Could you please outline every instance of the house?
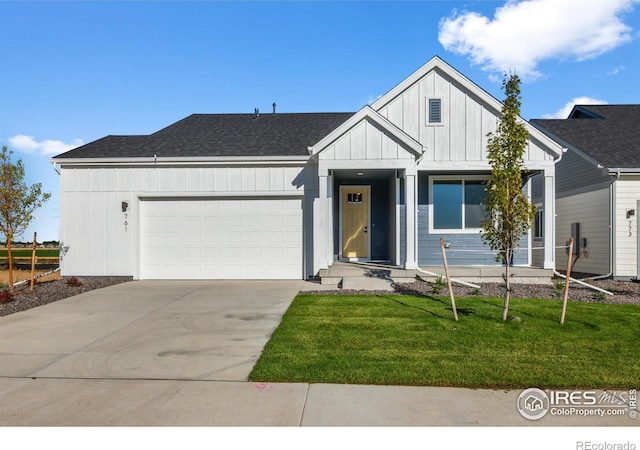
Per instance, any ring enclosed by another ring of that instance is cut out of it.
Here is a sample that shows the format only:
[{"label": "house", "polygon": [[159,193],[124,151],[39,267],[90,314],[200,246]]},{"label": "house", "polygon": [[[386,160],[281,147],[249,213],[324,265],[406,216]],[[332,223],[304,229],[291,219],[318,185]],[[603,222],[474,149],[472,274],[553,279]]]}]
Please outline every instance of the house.
[{"label": "house", "polygon": [[[637,279],[640,274],[640,241],[638,225],[640,204],[640,105],[576,105],[567,119],[549,120],[538,119],[530,121],[534,126],[568,149],[556,166],[556,235],[560,245],[573,236],[575,240],[574,258],[577,258],[572,271],[589,274],[611,276],[616,279]],[[565,249],[559,249],[556,256],[558,269],[566,269],[567,257]]]},{"label": "house", "polygon": [[[480,240],[484,180],[491,174],[486,155],[487,134],[496,130],[502,104],[436,56],[368,107],[353,113],[282,114],[278,112],[246,114],[194,114],[148,136],[108,136],[52,158],[61,180],[61,275],[114,275],[145,279],[163,278],[308,279],[338,261],[384,261],[411,271],[419,265],[441,264],[439,237],[444,237],[450,246],[449,262],[453,265],[497,265],[495,256]],[[542,198],[546,223],[553,224],[555,161],[561,156],[561,147],[524,120],[530,134],[525,160],[526,170],[543,178]],[[544,234],[539,267],[554,268],[553,234]],[[513,263],[517,265],[532,266],[531,240],[526,237]]]}]

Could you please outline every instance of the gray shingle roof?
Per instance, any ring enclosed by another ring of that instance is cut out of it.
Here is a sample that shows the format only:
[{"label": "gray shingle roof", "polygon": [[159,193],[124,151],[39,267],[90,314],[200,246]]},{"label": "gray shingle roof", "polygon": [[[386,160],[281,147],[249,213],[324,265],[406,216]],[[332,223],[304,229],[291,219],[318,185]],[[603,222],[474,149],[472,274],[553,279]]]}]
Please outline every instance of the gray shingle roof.
[{"label": "gray shingle roof", "polygon": [[128,136],[120,136],[110,135],[54,157],[54,159],[79,158],[96,158],[159,157],[200,157],[285,156],[308,156],[307,147],[316,143],[348,119],[354,113],[279,113],[271,114],[194,114],[150,135]]},{"label": "gray shingle roof", "polygon": [[[640,105],[584,105],[576,106],[570,118],[561,120],[533,119],[531,123],[556,140],[574,147],[586,154],[608,168],[636,169],[640,167]],[[587,116],[592,112],[592,117]]]}]

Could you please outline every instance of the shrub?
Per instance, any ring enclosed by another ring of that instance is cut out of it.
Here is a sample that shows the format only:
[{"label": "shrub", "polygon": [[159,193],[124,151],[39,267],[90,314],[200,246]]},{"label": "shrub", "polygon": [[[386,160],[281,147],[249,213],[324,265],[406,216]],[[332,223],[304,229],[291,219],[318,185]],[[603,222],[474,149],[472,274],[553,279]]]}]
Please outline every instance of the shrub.
[{"label": "shrub", "polygon": [[442,275],[438,275],[435,280],[432,284],[432,290],[434,294],[439,294],[444,290],[447,285],[447,284]]},{"label": "shrub", "polygon": [[79,287],[83,285],[82,281],[77,278],[77,277],[74,276],[66,280],[66,284],[70,286]]},{"label": "shrub", "polygon": [[8,303],[14,300],[14,297],[10,290],[4,289],[0,292],[0,304],[3,304]]}]

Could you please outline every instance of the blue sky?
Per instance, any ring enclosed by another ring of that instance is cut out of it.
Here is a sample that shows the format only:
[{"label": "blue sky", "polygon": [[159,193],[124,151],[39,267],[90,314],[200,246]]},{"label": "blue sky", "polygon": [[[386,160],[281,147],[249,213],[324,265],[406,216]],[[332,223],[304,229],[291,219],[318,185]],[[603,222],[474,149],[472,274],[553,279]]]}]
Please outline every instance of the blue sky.
[{"label": "blue sky", "polygon": [[110,134],[149,134],[193,113],[251,113],[256,107],[268,112],[275,101],[279,112],[329,112],[356,111],[392,88],[436,54],[498,99],[502,99],[501,81],[504,71],[516,71],[524,81],[522,114],[525,119],[563,116],[573,103],[640,103],[640,0],[396,1],[314,2],[310,1],[194,2],[0,1],[0,17],[2,21],[0,89],[0,145],[5,145],[24,161],[29,183],[40,182],[53,195],[24,236],[28,241],[36,230],[40,240],[57,239],[59,214],[58,177],[48,159],[55,154]]}]

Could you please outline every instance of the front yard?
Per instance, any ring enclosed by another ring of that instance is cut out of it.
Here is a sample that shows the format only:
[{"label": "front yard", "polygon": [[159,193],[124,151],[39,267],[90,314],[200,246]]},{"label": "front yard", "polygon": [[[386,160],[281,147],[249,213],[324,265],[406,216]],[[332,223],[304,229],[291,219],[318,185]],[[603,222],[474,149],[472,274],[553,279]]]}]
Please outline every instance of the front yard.
[{"label": "front yard", "polygon": [[512,299],[510,314],[520,317],[520,321],[501,322],[500,318],[502,299],[473,296],[457,299],[460,322],[454,322],[448,298],[392,294],[386,295],[333,295],[303,294],[297,296],[268,344],[250,376],[253,381],[368,384],[451,386],[494,388],[637,388],[640,384],[640,307],[636,305],[621,305],[569,302],[565,325],[559,325],[561,301]]}]

